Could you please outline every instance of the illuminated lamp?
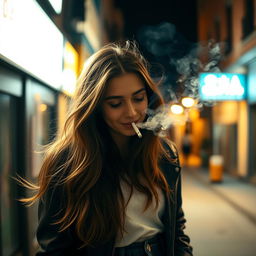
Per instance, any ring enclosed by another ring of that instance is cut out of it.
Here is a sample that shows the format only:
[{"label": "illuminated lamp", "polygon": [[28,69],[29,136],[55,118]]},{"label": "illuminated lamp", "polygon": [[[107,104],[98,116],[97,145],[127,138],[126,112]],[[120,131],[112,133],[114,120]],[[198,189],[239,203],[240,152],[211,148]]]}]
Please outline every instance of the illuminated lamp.
[{"label": "illuminated lamp", "polygon": [[195,102],[195,100],[193,98],[189,97],[184,97],[181,102],[182,102],[182,105],[187,108],[189,108],[193,106]]},{"label": "illuminated lamp", "polygon": [[39,105],[39,111],[41,112],[45,112],[47,109],[47,105],[42,103]]},{"label": "illuminated lamp", "polygon": [[171,111],[173,114],[177,114],[178,115],[183,113],[184,111],[184,110],[182,106],[177,104],[173,104],[171,107]]}]

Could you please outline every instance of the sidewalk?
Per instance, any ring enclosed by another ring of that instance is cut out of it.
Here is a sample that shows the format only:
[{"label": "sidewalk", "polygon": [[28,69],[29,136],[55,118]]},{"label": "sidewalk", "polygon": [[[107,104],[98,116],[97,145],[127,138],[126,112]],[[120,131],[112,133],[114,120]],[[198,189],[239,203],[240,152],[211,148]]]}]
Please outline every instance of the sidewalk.
[{"label": "sidewalk", "polygon": [[256,194],[256,186],[244,182],[224,173],[223,182],[218,184],[210,182],[208,169],[194,168],[183,168],[182,175],[182,181],[183,207],[187,221],[186,226],[186,233],[190,236],[195,256],[255,256],[256,248],[256,206],[255,202]]},{"label": "sidewalk", "polygon": [[221,183],[211,183],[209,176],[209,170],[196,167],[197,168],[190,168],[186,170],[211,189],[224,200],[228,203],[238,211],[239,211],[248,218],[252,222],[256,225],[256,186],[252,184],[242,181],[237,178],[225,173],[223,174],[223,178]]}]

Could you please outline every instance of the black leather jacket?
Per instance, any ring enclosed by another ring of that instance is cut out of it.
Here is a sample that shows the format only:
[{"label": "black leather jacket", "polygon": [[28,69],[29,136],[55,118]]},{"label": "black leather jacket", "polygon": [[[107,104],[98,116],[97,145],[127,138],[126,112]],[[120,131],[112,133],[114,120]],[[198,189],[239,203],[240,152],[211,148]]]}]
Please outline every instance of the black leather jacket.
[{"label": "black leather jacket", "polygon": [[[58,232],[58,226],[51,223],[57,220],[59,214],[63,207],[62,199],[63,199],[61,188],[57,188],[53,189],[49,189],[44,200],[39,202],[39,223],[37,231],[37,237],[40,247],[40,248],[36,255],[41,256],[47,255],[56,256],[110,256],[114,255],[114,241],[110,241],[105,244],[95,248],[89,247],[84,247],[80,249],[81,244],[72,227],[64,232]],[[190,240],[188,236],[184,234],[185,222],[186,222],[182,208],[181,185],[181,169],[178,163],[176,165],[165,160],[161,164],[161,168],[167,180],[172,192],[170,197],[165,199],[165,210],[162,219],[165,229],[163,236],[165,245],[165,256],[192,256],[192,248],[189,244]]]}]

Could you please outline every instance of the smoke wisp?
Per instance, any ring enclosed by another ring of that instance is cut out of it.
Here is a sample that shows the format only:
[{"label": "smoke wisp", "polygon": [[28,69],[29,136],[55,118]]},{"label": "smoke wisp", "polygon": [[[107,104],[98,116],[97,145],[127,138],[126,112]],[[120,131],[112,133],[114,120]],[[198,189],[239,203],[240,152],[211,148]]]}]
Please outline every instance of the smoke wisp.
[{"label": "smoke wisp", "polygon": [[224,43],[218,43],[213,40],[207,42],[193,43],[189,42],[178,32],[173,24],[169,23],[162,23],[157,26],[149,26],[141,28],[138,37],[141,44],[154,58],[154,62],[160,63],[164,72],[161,77],[162,81],[161,91],[164,97],[166,104],[160,108],[154,111],[147,109],[148,118],[146,122],[138,125],[139,128],[151,130],[156,134],[160,136],[164,136],[171,125],[185,123],[187,119],[187,110],[184,115],[175,115],[169,110],[172,103],[179,103],[182,97],[188,96],[194,98],[196,103],[195,108],[200,109],[204,106],[211,106],[215,104],[215,102],[200,101],[199,92],[199,74],[202,72],[211,72],[216,73],[220,72],[218,65],[222,58],[222,52],[224,49]]},{"label": "smoke wisp", "polygon": [[170,105],[166,104],[166,105],[160,107],[156,110],[155,111],[150,109],[147,110],[147,113],[148,117],[146,122],[142,123],[138,123],[137,126],[142,129],[145,129],[153,131],[155,135],[162,137],[166,136],[167,131],[170,126],[172,125],[179,124],[183,124],[186,120],[186,116],[184,115],[180,115],[178,116],[173,114],[170,109]]}]

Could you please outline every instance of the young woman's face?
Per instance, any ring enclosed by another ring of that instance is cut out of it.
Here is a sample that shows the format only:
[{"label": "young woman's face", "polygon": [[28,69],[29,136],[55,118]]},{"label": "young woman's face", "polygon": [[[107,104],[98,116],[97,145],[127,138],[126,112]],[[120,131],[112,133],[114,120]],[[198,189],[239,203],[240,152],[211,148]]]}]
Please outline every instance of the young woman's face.
[{"label": "young woman's face", "polygon": [[102,107],[103,117],[110,129],[111,134],[115,138],[122,136],[131,136],[136,134],[131,124],[132,122],[136,123],[141,122],[144,120],[146,114],[145,112],[148,106],[148,100],[144,83],[142,81],[136,74],[129,73],[116,77],[110,80],[104,98]]}]

